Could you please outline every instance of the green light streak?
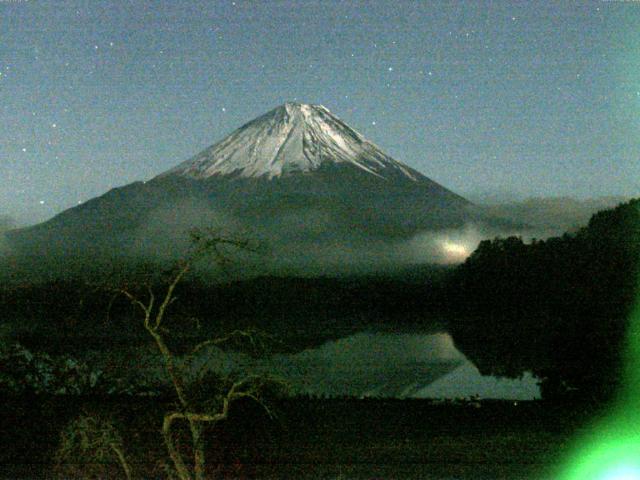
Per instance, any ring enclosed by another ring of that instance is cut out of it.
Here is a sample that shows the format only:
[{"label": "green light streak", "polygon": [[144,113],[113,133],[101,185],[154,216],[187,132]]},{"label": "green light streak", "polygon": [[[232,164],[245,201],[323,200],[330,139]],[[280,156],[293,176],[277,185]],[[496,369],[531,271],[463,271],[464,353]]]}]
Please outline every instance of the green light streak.
[{"label": "green light streak", "polygon": [[[618,393],[612,407],[605,417],[594,421],[582,436],[576,439],[575,447],[572,454],[562,469],[549,477],[554,480],[640,480],[640,275],[637,284],[635,304],[629,318],[625,347],[623,354],[623,387]],[[624,115],[626,126],[621,132],[619,140],[626,142],[637,137],[640,118],[637,102],[629,101],[629,97],[640,91],[638,76],[640,65],[640,33],[637,29],[623,28],[616,33],[617,42],[628,47],[619,49],[612,60],[612,67],[627,83],[628,87],[625,91],[625,95],[614,102],[612,114],[618,117]],[[637,5],[620,4],[617,14],[621,19],[626,18],[626,10]]]},{"label": "green light streak", "polygon": [[637,295],[635,307],[630,317],[624,356],[624,386],[611,410],[604,419],[595,422],[578,442],[572,456],[563,470],[550,478],[564,480],[640,480],[640,295]]}]

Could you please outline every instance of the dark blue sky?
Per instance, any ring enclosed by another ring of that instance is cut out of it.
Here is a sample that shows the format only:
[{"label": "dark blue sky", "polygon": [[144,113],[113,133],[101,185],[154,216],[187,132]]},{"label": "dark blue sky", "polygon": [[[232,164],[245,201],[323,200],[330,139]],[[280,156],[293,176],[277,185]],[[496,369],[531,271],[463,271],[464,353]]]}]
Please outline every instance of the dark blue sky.
[{"label": "dark blue sky", "polygon": [[324,105],[387,152],[458,193],[510,193],[520,196],[640,195],[640,2],[622,1],[470,1],[466,2],[276,1],[0,0],[0,214],[7,213],[25,222],[43,219],[116,186],[152,177],[214,143],[245,122],[288,100]]}]

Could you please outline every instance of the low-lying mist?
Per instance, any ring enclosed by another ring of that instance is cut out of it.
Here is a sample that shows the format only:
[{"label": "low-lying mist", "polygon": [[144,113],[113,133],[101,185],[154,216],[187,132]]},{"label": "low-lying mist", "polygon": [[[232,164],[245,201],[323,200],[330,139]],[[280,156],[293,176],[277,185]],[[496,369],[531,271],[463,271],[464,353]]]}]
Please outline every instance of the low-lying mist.
[{"label": "low-lying mist", "polygon": [[[483,214],[474,218],[500,218],[508,220],[502,224],[521,225],[517,228],[496,227],[500,222],[467,221],[455,228],[419,229],[399,223],[377,221],[376,212],[365,212],[374,219],[371,224],[346,216],[344,210],[324,205],[303,206],[298,203],[287,206],[276,204],[238,210],[219,198],[214,208],[210,199],[199,197],[189,197],[163,204],[146,212],[125,228],[118,230],[108,239],[109,231],[87,239],[78,247],[73,241],[67,249],[64,239],[49,235],[51,252],[25,252],[37,258],[40,265],[42,258],[67,256],[74,261],[51,261],[65,266],[76,262],[76,258],[86,255],[92,264],[109,266],[116,261],[123,262],[153,261],[170,264],[186,254],[191,246],[189,231],[195,228],[208,229],[222,236],[250,241],[257,252],[253,253],[226,251],[231,260],[229,272],[237,276],[253,276],[269,274],[309,276],[392,272],[423,265],[453,265],[464,262],[482,240],[515,235],[520,236],[526,241],[560,235],[586,225],[591,215],[599,210],[618,203],[621,199],[617,197],[582,200],[562,198],[547,198],[472,207]],[[0,215],[0,255],[7,256],[9,247],[3,233],[14,225],[10,218]],[[83,218],[76,219],[76,228],[82,229]],[[209,270],[202,265],[202,273]]]},{"label": "low-lying mist", "polygon": [[162,258],[172,258],[189,247],[188,231],[192,228],[209,228],[226,236],[254,241],[260,248],[258,254],[245,257],[255,268],[304,274],[362,272],[391,269],[424,264],[450,265],[463,262],[475,249],[482,240],[516,235],[529,242],[532,238],[543,239],[575,229],[586,224],[590,216],[600,209],[618,202],[617,197],[581,201],[569,199],[533,199],[522,202],[485,207],[493,214],[526,226],[518,229],[505,229],[478,222],[468,222],[458,228],[420,231],[412,235],[395,235],[387,237],[380,235],[368,235],[335,218],[331,212],[317,208],[302,209],[255,218],[249,217],[244,218],[224,208],[213,209],[210,205],[195,201],[183,202],[171,208],[155,210],[149,214],[145,223],[137,229],[132,254],[149,254]]}]

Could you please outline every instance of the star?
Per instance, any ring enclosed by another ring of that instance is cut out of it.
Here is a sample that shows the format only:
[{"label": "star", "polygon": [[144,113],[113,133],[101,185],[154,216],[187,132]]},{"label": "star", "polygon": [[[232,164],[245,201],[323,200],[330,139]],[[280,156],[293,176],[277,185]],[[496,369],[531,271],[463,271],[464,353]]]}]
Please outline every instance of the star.
[{"label": "star", "polygon": [[28,150],[26,148],[22,148],[22,152],[26,152]]},{"label": "star", "polygon": [[375,126],[376,125],[376,121],[372,121],[371,124]]},{"label": "star", "polygon": [[56,123],[52,123],[51,126],[53,128],[57,128],[57,124]]},{"label": "star", "polygon": [[44,205],[45,203],[45,201],[44,200],[40,200],[39,203],[40,205]]},{"label": "star", "polygon": [[226,112],[226,108],[224,107],[223,106],[221,110],[223,111],[221,112]]},{"label": "star", "polygon": [[389,67],[388,70],[389,72],[390,70],[390,72],[394,70],[393,67]]}]

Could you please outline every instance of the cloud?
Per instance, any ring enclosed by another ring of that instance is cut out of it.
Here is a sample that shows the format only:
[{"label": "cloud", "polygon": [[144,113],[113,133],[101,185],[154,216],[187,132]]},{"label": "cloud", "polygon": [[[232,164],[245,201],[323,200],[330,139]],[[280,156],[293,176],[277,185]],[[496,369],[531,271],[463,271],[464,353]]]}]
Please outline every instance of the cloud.
[{"label": "cloud", "polygon": [[150,212],[142,226],[138,228],[133,237],[130,253],[164,259],[171,259],[182,256],[190,247],[190,231],[196,228],[210,228],[225,235],[230,236],[235,232],[242,232],[243,225],[221,208],[215,208],[203,201],[192,199],[186,199],[167,207],[158,208]]},{"label": "cloud", "polygon": [[484,227],[473,224],[468,224],[460,229],[452,229],[437,231],[425,231],[418,233],[398,247],[400,255],[406,262],[416,264],[427,263],[450,264],[461,263],[473,252],[482,239],[494,236],[500,232],[488,230]]},{"label": "cloud", "polygon": [[[594,212],[618,203],[622,198],[614,197],[585,200],[562,198],[542,198],[478,206],[481,213],[511,220],[511,224],[529,225],[519,230],[503,230],[478,222],[470,222],[457,229],[424,230],[407,237],[407,230],[384,224],[363,224],[354,221],[340,208],[323,205],[308,205],[292,201],[284,205],[261,204],[247,208],[240,208],[233,202],[223,205],[213,205],[210,199],[189,197],[154,209],[146,214],[143,223],[133,231],[120,230],[122,249],[116,238],[117,251],[132,257],[153,258],[172,261],[183,256],[190,246],[188,232],[195,227],[210,227],[228,236],[251,240],[264,247],[259,255],[232,255],[231,269],[243,277],[264,274],[321,275],[352,274],[393,271],[418,265],[461,263],[473,252],[481,240],[516,235],[527,241],[533,238],[545,239],[586,224]],[[1,232],[14,224],[10,218],[0,215],[0,252],[8,250]]]},{"label": "cloud", "polygon": [[525,226],[519,229],[499,229],[476,223],[468,223],[463,228],[434,231],[423,231],[396,246],[399,261],[406,263],[419,263],[456,264],[464,261],[477,247],[480,241],[497,237],[520,236],[525,242],[535,239],[544,239],[574,231],[581,227],[586,226],[590,218],[594,213],[617,205],[627,199],[623,197],[608,197],[580,200],[563,197],[553,198],[532,198],[527,200],[487,205],[480,207],[487,213],[500,218],[504,218]]}]

